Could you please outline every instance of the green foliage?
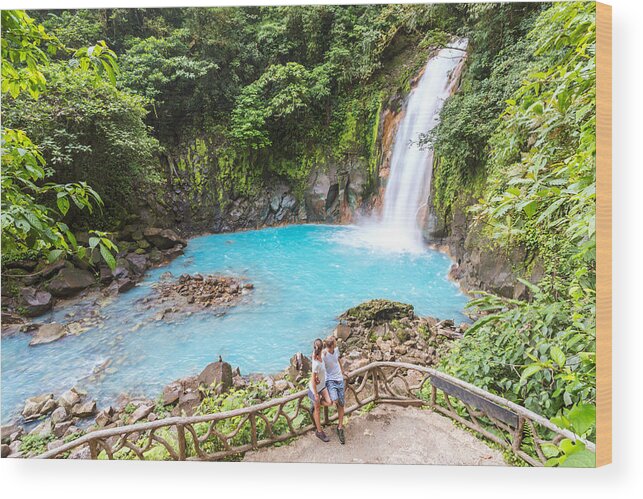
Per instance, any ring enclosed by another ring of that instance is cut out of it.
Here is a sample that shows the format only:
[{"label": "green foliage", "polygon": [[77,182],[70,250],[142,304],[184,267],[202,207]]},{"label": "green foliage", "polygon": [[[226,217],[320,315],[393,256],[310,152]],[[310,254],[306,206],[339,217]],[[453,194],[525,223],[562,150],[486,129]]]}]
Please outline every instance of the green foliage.
[{"label": "green foliage", "polygon": [[[502,299],[485,294],[470,304],[481,316],[443,362],[449,372],[547,416],[561,418],[595,403],[595,132],[595,6],[591,3],[564,3],[549,7],[540,14],[526,40],[536,48],[521,84],[507,100],[507,105],[486,145],[490,155],[485,166],[487,179],[480,184],[481,200],[473,209],[477,222],[485,227],[483,234],[506,251],[519,245],[537,256],[544,266],[544,276],[536,286],[522,280],[530,290],[533,299],[528,302]],[[567,455],[576,455],[569,463],[586,455],[580,447],[567,442],[560,450],[558,465],[562,465]]]},{"label": "green foliage", "polygon": [[23,95],[5,105],[5,122],[12,127],[24,130],[39,147],[42,157],[50,167],[49,174],[53,181],[64,184],[73,183],[74,179],[82,178],[90,185],[95,186],[95,193],[107,201],[104,212],[83,217],[83,211],[62,209],[61,198],[57,197],[57,204],[69,224],[77,227],[97,223],[98,219],[103,218],[102,227],[110,227],[109,218],[116,218],[131,205],[132,195],[148,177],[154,165],[154,154],[158,148],[158,142],[150,136],[148,128],[143,121],[146,114],[144,98],[120,91],[104,80],[98,80],[91,74],[81,69],[72,68],[63,63],[52,63],[43,71],[49,81],[47,91],[37,101]]},{"label": "green foliage", "polygon": [[[83,259],[93,248],[80,247],[68,226],[61,220],[68,212],[72,204],[80,210],[91,212],[94,205],[103,206],[100,196],[84,182],[75,181],[78,176],[63,184],[53,182],[43,183],[43,179],[53,176],[53,170],[47,168],[44,157],[39,149],[24,131],[2,126],[2,232],[3,258],[14,259],[25,253],[43,254],[51,262],[68,253]],[[72,50],[62,45],[56,37],[47,33],[43,27],[21,11],[2,11],[2,92],[5,98],[3,124],[16,125],[11,119],[8,110],[20,100],[35,103],[48,89],[48,82],[45,74],[50,63],[50,56],[60,51],[70,54],[69,66],[78,68],[77,73],[85,77],[94,85],[99,84],[101,75],[107,75],[110,80],[114,80],[117,69],[114,54],[102,41],[91,47]],[[112,268],[116,264],[111,253],[117,248],[105,237],[99,239],[98,248],[102,256]],[[50,198],[57,208],[49,207],[43,200]]]},{"label": "green foliage", "polygon": [[[439,215],[447,221],[461,200],[481,194],[486,178],[490,151],[489,140],[498,127],[499,116],[506,106],[506,102],[516,90],[528,70],[533,45],[523,36],[534,23],[533,4],[528,9],[522,4],[486,4],[471,6],[474,21],[470,38],[470,52],[462,83],[462,89],[447,101],[441,113],[440,122],[431,135],[424,137],[424,142],[433,144],[436,158],[433,177],[434,205]],[[498,27],[506,23],[509,18],[513,19],[512,28],[507,30],[500,40]]]},{"label": "green foliage", "polygon": [[576,309],[573,303],[555,300],[549,295],[536,289],[533,302],[509,300],[487,295],[471,302],[470,306],[485,315],[470,328],[463,339],[455,344],[442,365],[449,373],[509,399],[545,416],[552,417],[565,407],[569,407],[576,403],[592,403],[595,399],[595,326],[592,322],[592,310],[584,307]]},{"label": "green foliage", "polygon": [[[582,442],[565,438],[557,445],[549,444],[544,447],[543,451],[548,459],[546,466],[575,467],[595,467],[596,463],[595,453],[591,452]],[[588,404],[578,404],[569,409],[565,409],[557,416],[552,418],[552,422],[562,428],[567,429],[582,437],[587,438],[595,437],[596,413],[596,409],[594,405]]]},{"label": "green foliage", "polygon": [[244,88],[238,98],[232,115],[230,133],[231,137],[243,147],[259,149],[269,146],[276,142],[283,144],[287,140],[303,139],[301,131],[308,132],[314,129],[310,122],[314,120],[323,101],[329,95],[328,78],[323,66],[310,71],[300,64],[291,62],[284,65],[274,65],[269,67],[258,80]]},{"label": "green foliage", "polygon": [[122,88],[132,90],[148,99],[154,105],[154,112],[151,117],[151,122],[161,133],[181,127],[186,119],[191,119],[190,111],[194,112],[198,106],[199,95],[194,94],[204,78],[216,79],[215,71],[219,68],[213,61],[199,59],[190,50],[191,35],[186,28],[173,30],[169,35],[162,37],[134,38],[128,39],[128,47],[121,59],[122,71],[120,81]]},{"label": "green foliage", "polygon": [[47,449],[47,444],[51,442],[55,439],[54,435],[48,433],[45,437],[38,434],[32,433],[22,437],[21,441],[20,450],[23,454],[34,456],[44,453]]}]

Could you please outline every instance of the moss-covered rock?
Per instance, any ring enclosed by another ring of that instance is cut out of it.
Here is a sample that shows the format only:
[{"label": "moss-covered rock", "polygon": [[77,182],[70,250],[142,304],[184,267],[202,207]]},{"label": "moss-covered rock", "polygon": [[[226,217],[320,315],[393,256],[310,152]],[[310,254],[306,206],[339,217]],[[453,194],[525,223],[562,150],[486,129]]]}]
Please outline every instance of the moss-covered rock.
[{"label": "moss-covered rock", "polygon": [[402,303],[383,299],[377,299],[365,302],[346,311],[341,317],[343,319],[352,319],[361,322],[380,322],[393,320],[395,319],[410,318],[414,318],[414,309],[412,305]]}]

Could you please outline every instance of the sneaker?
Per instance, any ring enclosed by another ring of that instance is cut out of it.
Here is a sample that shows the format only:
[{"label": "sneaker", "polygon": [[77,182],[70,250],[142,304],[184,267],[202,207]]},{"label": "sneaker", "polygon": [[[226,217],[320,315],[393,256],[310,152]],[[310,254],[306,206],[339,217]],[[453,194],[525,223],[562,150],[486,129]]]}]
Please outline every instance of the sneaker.
[{"label": "sneaker", "polygon": [[323,431],[320,432],[316,431],[315,434],[318,438],[324,442],[329,442],[330,439],[329,438]]},{"label": "sneaker", "polygon": [[337,434],[340,442],[343,446],[345,444],[345,440],[344,429],[342,428],[337,428]]}]

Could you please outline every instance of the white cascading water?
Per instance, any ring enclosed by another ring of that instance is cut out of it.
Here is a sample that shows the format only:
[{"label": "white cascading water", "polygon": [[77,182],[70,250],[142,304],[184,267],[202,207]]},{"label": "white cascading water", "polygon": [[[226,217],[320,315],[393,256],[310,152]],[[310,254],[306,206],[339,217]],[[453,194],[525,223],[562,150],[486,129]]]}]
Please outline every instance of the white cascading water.
[{"label": "white cascading water", "polygon": [[382,234],[400,249],[407,250],[416,250],[422,248],[422,235],[419,219],[425,211],[431,185],[433,150],[429,147],[420,147],[417,142],[421,135],[429,132],[438,124],[440,112],[445,101],[451,93],[455,78],[452,78],[453,71],[461,62],[465,54],[466,40],[462,40],[452,46],[440,50],[437,55],[430,59],[422,76],[415,89],[411,92],[406,108],[406,113],[397,131],[393,147],[390,174],[384,197],[384,203],[380,227]]},{"label": "white cascading water", "polygon": [[396,251],[420,252],[424,247],[420,222],[426,211],[431,184],[433,153],[432,147],[418,145],[418,140],[433,129],[439,123],[439,115],[445,101],[450,95],[457,80],[453,72],[464,59],[467,40],[463,38],[440,51],[429,60],[422,76],[409,96],[403,118],[396,133],[393,148],[389,178],[385,192],[383,209],[380,219],[365,221],[353,236],[352,245],[368,245]]}]

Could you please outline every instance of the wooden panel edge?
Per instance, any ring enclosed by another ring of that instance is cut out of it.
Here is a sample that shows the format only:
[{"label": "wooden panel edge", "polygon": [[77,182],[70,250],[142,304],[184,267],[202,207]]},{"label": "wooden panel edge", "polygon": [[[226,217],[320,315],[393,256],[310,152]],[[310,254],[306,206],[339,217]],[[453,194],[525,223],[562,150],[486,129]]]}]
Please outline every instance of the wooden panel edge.
[{"label": "wooden panel edge", "polygon": [[612,40],[612,6],[596,2],[597,45],[596,50],[597,133],[596,142],[597,193],[596,197],[597,279],[596,309],[597,361],[596,379],[597,387],[596,465],[601,466],[612,462],[612,225]]}]

